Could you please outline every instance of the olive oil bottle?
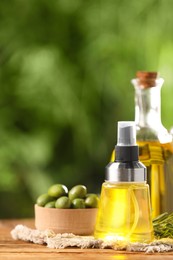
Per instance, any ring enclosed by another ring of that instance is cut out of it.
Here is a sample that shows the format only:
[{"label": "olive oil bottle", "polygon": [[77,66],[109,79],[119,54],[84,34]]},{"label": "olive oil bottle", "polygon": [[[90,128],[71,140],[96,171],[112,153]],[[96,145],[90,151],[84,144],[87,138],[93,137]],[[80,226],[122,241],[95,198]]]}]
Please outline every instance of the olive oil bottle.
[{"label": "olive oil bottle", "polygon": [[[164,80],[158,76],[158,72],[143,72],[139,71],[141,72],[137,72],[136,78],[132,80],[135,90],[135,119],[137,135],[137,143],[139,147],[139,158],[142,163],[147,167],[147,182],[150,186],[151,201],[152,209],[152,214],[153,218],[164,212],[168,212],[169,213],[173,212],[173,204],[172,200],[173,196],[173,147],[172,136],[162,124],[161,119],[161,88],[163,84]],[[114,152],[111,160],[114,160],[115,154]]]},{"label": "olive oil bottle", "polygon": [[155,217],[160,214],[166,211],[170,214],[173,210],[173,204],[172,200],[173,194],[173,147],[172,136],[162,124],[161,119],[161,90],[164,80],[158,76],[158,73],[154,72],[137,72],[136,79],[131,80],[135,90],[135,119],[137,130],[137,142],[139,146],[139,157],[142,162],[146,165],[147,169],[147,179],[150,186],[151,196],[152,213],[153,217]]},{"label": "olive oil bottle", "polygon": [[143,242],[150,242],[153,238],[153,231],[150,200],[149,190],[149,186],[146,182],[146,168],[138,159],[138,147],[136,144],[136,133],[135,122],[118,122],[118,142],[115,148],[116,152],[116,160],[108,164],[106,168],[106,180],[102,185],[99,208],[96,223],[94,237],[106,240],[124,240],[134,242],[134,241]]}]

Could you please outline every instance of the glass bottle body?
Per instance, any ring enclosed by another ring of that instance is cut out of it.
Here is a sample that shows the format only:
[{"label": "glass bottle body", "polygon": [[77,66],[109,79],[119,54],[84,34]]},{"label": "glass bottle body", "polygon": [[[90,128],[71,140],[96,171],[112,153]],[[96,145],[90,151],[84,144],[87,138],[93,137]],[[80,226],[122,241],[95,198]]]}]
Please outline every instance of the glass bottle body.
[{"label": "glass bottle body", "polygon": [[102,186],[99,209],[96,222],[95,233],[95,238],[100,238],[106,240],[112,240],[114,239],[131,241],[132,242],[136,241],[141,242],[150,242],[153,238],[153,229],[152,224],[150,203],[149,186],[144,182],[140,183],[132,182],[126,182],[114,183],[107,181],[102,184]]},{"label": "glass bottle body", "polygon": [[139,147],[139,159],[147,168],[147,182],[150,186],[151,197],[152,213],[153,218],[166,211],[170,213],[173,211],[173,203],[171,203],[171,198],[173,195],[173,149],[172,136],[168,132],[166,128],[162,125],[160,111],[160,104],[161,88],[163,83],[163,79],[155,79],[152,84],[146,87],[142,85],[139,79],[131,80],[135,88],[135,118],[137,134],[137,143]]}]

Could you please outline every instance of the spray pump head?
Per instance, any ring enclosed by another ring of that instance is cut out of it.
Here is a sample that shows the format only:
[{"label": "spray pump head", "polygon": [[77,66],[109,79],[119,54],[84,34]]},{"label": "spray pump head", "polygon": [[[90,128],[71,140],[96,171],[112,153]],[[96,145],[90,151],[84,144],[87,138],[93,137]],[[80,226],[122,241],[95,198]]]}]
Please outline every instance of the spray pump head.
[{"label": "spray pump head", "polygon": [[135,122],[133,121],[119,121],[118,124],[118,131],[117,146],[132,146],[136,145],[136,129]]},{"label": "spray pump head", "polygon": [[133,121],[121,121],[119,122],[118,123],[118,129],[117,144],[115,148],[116,154],[116,161],[127,162],[139,161],[138,160],[138,147],[136,144],[136,131],[135,122]]},{"label": "spray pump head", "polygon": [[106,179],[107,181],[118,182],[141,182],[146,181],[146,167],[139,161],[138,148],[137,144],[136,143],[136,129],[135,122],[133,121],[119,121],[118,123],[117,144],[115,147],[115,161],[108,164],[106,168]]}]

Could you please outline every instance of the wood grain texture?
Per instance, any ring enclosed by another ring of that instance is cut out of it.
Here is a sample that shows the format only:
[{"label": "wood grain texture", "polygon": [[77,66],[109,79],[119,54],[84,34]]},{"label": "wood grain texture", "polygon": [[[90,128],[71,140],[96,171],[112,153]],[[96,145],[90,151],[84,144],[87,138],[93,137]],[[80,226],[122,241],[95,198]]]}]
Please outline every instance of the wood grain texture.
[{"label": "wood grain texture", "polygon": [[27,242],[12,240],[10,232],[17,224],[25,225],[31,228],[34,228],[34,221],[30,219],[22,219],[20,220],[0,220],[0,259],[7,260],[7,259],[12,260],[22,259],[26,260],[33,259],[41,259],[46,260],[59,259],[80,260],[78,259],[85,260],[95,259],[104,260],[102,259],[109,260],[109,259],[116,260],[146,260],[150,260],[148,259],[154,260],[159,259],[157,260],[173,259],[173,253],[160,253],[151,254],[139,253],[135,253],[119,251],[119,252],[109,249],[80,249],[76,248],[58,249],[50,249],[43,245],[39,245]]},{"label": "wood grain texture", "polygon": [[[90,235],[94,232],[94,228],[96,219],[97,212],[97,208],[79,209],[63,209],[51,208],[41,207],[37,205],[35,205],[35,224],[38,230],[52,229],[55,233],[72,233],[76,235]],[[78,221],[75,220],[77,219]]]}]

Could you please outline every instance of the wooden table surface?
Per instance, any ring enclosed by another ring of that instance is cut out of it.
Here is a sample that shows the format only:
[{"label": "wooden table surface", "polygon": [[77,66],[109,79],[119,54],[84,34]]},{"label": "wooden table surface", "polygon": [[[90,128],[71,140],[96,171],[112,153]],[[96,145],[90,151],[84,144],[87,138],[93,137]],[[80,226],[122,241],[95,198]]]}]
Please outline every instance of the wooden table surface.
[{"label": "wooden table surface", "polygon": [[102,259],[110,260],[108,259],[116,260],[116,259],[120,260],[124,260],[128,259],[133,260],[162,260],[173,259],[173,253],[156,253],[152,254],[138,253],[132,253],[120,251],[116,251],[109,249],[80,249],[76,248],[60,249],[50,249],[45,246],[17,240],[13,240],[9,232],[18,224],[22,224],[32,228],[34,228],[34,221],[30,219],[23,219],[19,220],[0,220],[0,260],[27,259],[43,259],[47,260],[58,259],[71,259],[75,260],[82,259],[80,260],[87,259],[87,260],[94,259],[104,260]]}]

